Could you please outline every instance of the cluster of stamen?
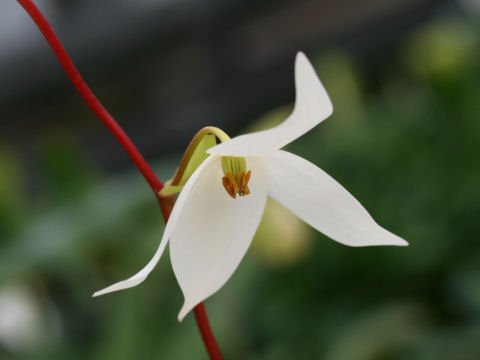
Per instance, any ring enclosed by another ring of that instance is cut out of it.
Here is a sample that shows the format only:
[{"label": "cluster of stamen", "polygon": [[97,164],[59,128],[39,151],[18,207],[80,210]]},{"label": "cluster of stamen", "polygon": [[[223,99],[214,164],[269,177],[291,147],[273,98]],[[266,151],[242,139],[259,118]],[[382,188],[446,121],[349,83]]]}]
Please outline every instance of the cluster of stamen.
[{"label": "cluster of stamen", "polygon": [[235,199],[237,194],[241,197],[250,194],[250,189],[248,188],[248,184],[251,174],[251,169],[246,174],[244,170],[242,173],[237,172],[235,177],[231,172],[227,172],[226,175],[222,178],[222,182],[225,189],[230,196]]}]

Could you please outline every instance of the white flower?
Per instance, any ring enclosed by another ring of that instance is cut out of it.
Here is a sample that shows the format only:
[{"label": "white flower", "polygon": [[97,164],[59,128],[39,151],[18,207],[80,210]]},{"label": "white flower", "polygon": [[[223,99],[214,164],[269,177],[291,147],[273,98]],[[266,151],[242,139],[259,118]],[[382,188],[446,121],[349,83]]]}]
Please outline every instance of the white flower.
[{"label": "white flower", "polygon": [[[210,148],[207,152],[211,154],[194,172],[179,195],[165,229],[159,248],[149,263],[139,272],[133,276],[95,293],[95,296],[136,286],[144,280],[159,261],[169,239],[171,261],[174,272],[185,297],[185,302],[178,316],[180,322],[190,310],[222,287],[236,269],[250,245],[261,219],[268,195],[290,210],[311,226],[340,243],[351,246],[390,245],[409,245],[406,241],[379,226],[357,200],[337,182],[317,166],[298,156],[279,149],[307,132],[329,116],[333,110],[331,101],[304,53],[298,53],[295,66],[296,103],[292,114],[280,125],[268,130],[240,136]],[[238,157],[246,159],[246,168],[251,170],[250,182],[241,189],[228,190],[229,184],[223,184],[222,157]],[[233,200],[231,192],[241,195]]]}]

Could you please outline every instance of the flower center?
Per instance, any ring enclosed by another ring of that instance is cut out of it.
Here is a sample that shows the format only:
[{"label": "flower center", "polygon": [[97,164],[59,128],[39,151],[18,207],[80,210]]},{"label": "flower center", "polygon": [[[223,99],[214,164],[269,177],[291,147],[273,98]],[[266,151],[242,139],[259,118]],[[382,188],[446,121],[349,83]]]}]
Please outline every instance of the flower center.
[{"label": "flower center", "polygon": [[222,158],[221,163],[223,172],[225,176],[222,179],[222,183],[225,189],[230,196],[235,199],[237,194],[242,197],[242,196],[249,195],[250,191],[248,187],[248,183],[251,175],[251,170],[246,171],[246,162],[245,158],[237,157],[226,156]]}]

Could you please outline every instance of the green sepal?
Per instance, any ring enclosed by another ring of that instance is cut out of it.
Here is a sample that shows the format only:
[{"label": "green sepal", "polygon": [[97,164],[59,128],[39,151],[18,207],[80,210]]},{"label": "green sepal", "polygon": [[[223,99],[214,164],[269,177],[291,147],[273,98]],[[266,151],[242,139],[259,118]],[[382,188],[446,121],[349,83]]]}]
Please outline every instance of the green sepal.
[{"label": "green sepal", "polygon": [[160,190],[159,194],[162,196],[169,196],[174,195],[178,193],[183,189],[183,185],[175,185],[177,186],[166,185]]},{"label": "green sepal", "polygon": [[206,153],[207,150],[216,145],[216,139],[215,135],[209,134],[203,137],[198,144],[194,151],[180,180],[179,185],[183,186],[187,182],[190,177],[202,162],[206,160],[210,155]]}]

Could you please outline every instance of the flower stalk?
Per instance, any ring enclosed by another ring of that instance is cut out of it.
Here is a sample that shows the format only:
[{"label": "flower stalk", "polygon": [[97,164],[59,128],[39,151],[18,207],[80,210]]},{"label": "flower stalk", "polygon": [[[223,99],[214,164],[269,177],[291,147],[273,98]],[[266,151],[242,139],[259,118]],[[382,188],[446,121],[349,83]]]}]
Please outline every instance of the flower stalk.
[{"label": "flower stalk", "polygon": [[[86,103],[117,140],[127,153],[147,182],[153,191],[159,202],[165,222],[167,222],[173,208],[174,200],[174,196],[161,196],[159,193],[164,186],[130,138],[95,96],[83,79],[55,33],[46,19],[37,7],[32,0],[16,0],[31,17],[38,27],[49,44],[64,70],[74,86]],[[211,359],[216,360],[223,359],[210,326],[203,302],[197,305],[194,309],[195,316],[199,330]]]}]

